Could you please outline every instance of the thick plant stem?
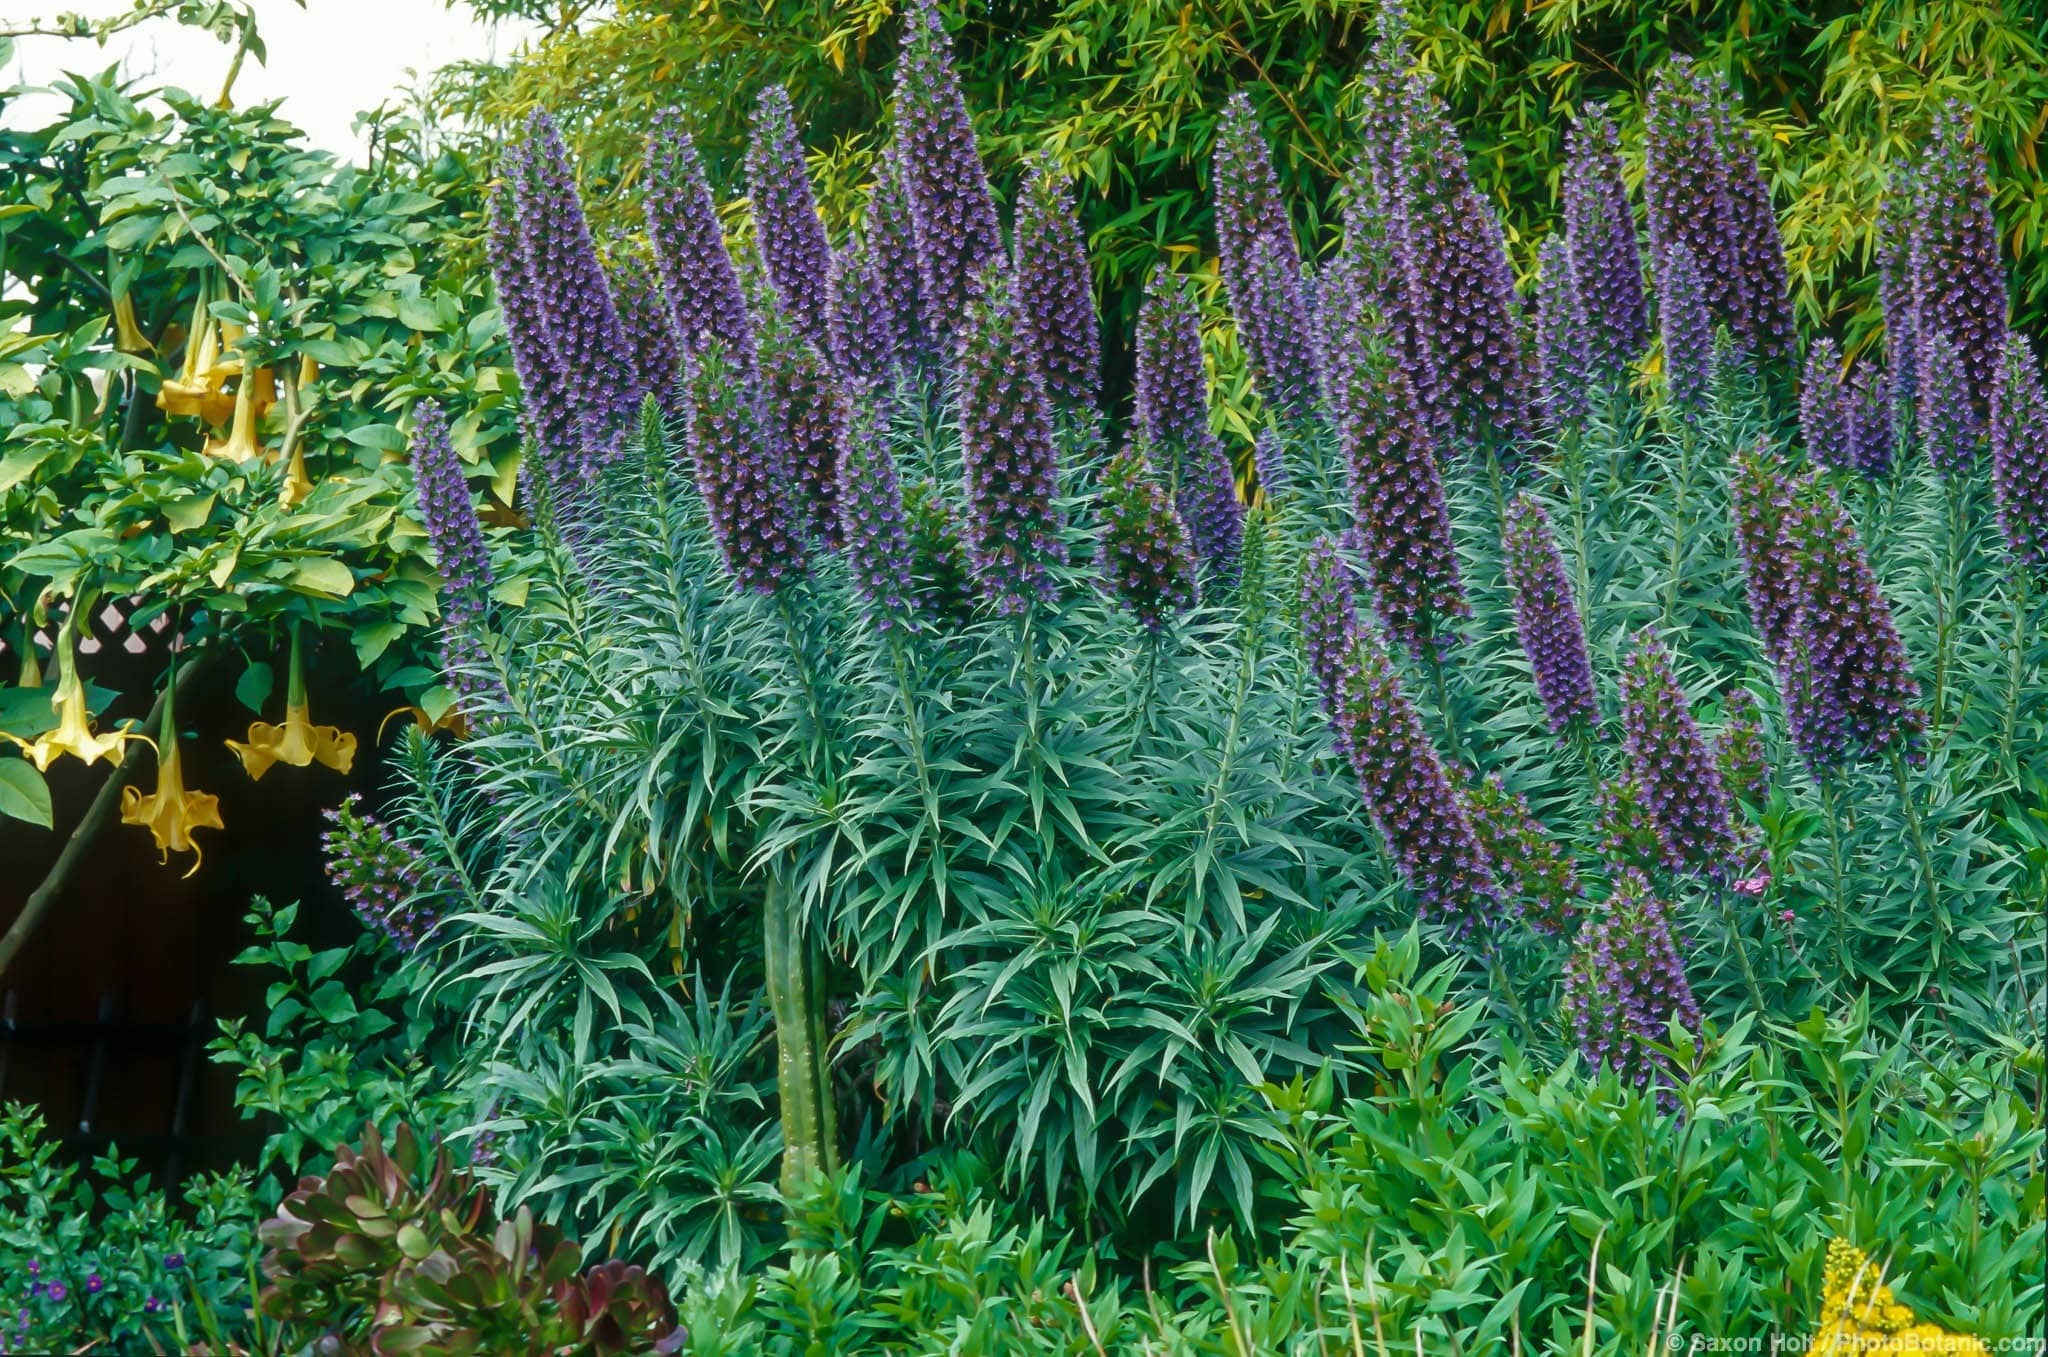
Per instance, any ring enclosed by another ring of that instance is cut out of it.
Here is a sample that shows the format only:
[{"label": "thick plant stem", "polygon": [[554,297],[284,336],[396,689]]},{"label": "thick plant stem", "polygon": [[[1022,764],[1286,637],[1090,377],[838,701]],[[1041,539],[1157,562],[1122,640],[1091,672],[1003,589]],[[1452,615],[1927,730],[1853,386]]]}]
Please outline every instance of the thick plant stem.
[{"label": "thick plant stem", "polygon": [[1913,795],[1903,756],[1897,749],[1892,749],[1890,757],[1903,813],[1908,825],[1910,839],[1926,891],[1930,917],[1939,919],[1940,909],[1939,882],[1935,873],[1917,803]]},{"label": "thick plant stem", "polygon": [[778,1086],[784,1146],[780,1180],[784,1196],[793,1196],[819,1176],[837,1170],[836,1112],[832,1101],[816,949],[804,935],[795,893],[787,879],[787,860],[776,863],[768,878],[762,906],[766,989],[776,1033]]},{"label": "thick plant stem", "polygon": [[1449,751],[1453,758],[1462,761],[1465,756],[1461,727],[1448,688],[1441,656],[1432,653],[1428,663],[1436,698],[1444,723]]}]

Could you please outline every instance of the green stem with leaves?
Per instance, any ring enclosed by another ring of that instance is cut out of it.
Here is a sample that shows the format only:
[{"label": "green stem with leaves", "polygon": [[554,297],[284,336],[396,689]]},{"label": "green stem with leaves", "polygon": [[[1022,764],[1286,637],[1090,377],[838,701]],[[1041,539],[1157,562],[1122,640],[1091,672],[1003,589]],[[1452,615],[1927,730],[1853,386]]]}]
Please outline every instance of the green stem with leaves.
[{"label": "green stem with leaves", "polygon": [[776,1035],[778,1088],[784,1145],[780,1179],[784,1195],[793,1196],[819,1176],[835,1171],[838,1165],[836,1113],[831,1093],[818,950],[804,930],[800,904],[789,877],[791,865],[785,856],[770,865],[762,902],[765,982]]},{"label": "green stem with leaves", "polygon": [[1842,852],[1843,833],[1834,777],[1830,772],[1820,776],[1820,790],[1829,832],[1829,842],[1833,879],[1832,906],[1835,925],[1836,949],[1836,972],[1843,972],[1847,964],[1846,877]]},{"label": "green stem with leaves", "polygon": [[2012,576],[2012,633],[2010,638],[2005,698],[2001,717],[2000,761],[2010,777],[2018,778],[2018,765],[2015,750],[2018,715],[2022,698],[2029,633],[2028,622],[2031,609],[2031,569],[2024,564],[2015,563]]},{"label": "green stem with leaves", "polygon": [[1914,797],[1903,754],[1895,747],[1889,754],[1903,814],[1908,826],[1909,837],[1926,891],[1930,919],[1938,919],[1940,915],[1939,881],[1934,869],[1917,801]]}]

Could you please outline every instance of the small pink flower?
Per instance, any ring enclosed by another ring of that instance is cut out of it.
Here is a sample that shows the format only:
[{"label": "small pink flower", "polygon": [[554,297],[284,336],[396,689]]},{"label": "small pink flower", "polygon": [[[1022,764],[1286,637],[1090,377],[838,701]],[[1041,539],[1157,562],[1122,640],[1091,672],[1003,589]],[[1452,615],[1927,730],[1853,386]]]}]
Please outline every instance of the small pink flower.
[{"label": "small pink flower", "polygon": [[1796,917],[1794,911],[1790,909],[1783,909],[1779,915],[1779,919],[1782,924],[1788,927],[1794,923]]},{"label": "small pink flower", "polygon": [[1766,891],[1770,883],[1770,875],[1765,872],[1735,881],[1731,888],[1736,894],[1760,898]]}]

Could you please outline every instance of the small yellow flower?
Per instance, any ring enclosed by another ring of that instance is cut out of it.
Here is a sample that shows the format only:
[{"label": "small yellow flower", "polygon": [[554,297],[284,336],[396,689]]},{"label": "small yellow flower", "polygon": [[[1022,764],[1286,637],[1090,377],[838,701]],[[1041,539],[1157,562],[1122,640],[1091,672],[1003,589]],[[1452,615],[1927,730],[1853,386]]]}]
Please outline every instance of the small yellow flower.
[{"label": "small yellow flower", "polygon": [[1824,1269],[1824,1291],[1820,1324],[1810,1349],[1812,1357],[1980,1357],[1989,1357],[1983,1345],[1974,1337],[1950,1333],[1932,1324],[1918,1322],[1911,1309],[1897,1300],[1865,1253],[1839,1238],[1829,1241]]},{"label": "small yellow flower", "polygon": [[282,725],[254,721],[249,727],[247,742],[226,741],[252,779],[259,780],[276,763],[304,767],[316,761],[345,775],[351,770],[358,742],[356,736],[332,726],[316,726],[311,720],[303,679],[300,640],[295,628],[292,639],[286,715]]},{"label": "small yellow flower", "polygon": [[191,833],[196,828],[224,829],[216,796],[188,791],[183,784],[177,732],[170,702],[167,697],[161,738],[157,790],[148,796],[132,785],[123,789],[121,805],[122,822],[148,828],[160,849],[160,861],[167,861],[169,851],[193,852],[196,860],[184,875],[188,878],[198,870],[203,856]]},{"label": "small yellow flower", "polygon": [[[90,765],[104,758],[119,759],[129,741],[153,742],[146,737],[125,729],[99,734],[93,731],[83,683],[77,674],[72,652],[72,625],[68,618],[58,637],[59,678],[49,703],[58,718],[56,727],[29,741],[3,731],[0,736],[20,747],[39,771],[45,771],[57,758],[69,754]],[[76,601],[73,610],[74,618],[85,604]]]}]

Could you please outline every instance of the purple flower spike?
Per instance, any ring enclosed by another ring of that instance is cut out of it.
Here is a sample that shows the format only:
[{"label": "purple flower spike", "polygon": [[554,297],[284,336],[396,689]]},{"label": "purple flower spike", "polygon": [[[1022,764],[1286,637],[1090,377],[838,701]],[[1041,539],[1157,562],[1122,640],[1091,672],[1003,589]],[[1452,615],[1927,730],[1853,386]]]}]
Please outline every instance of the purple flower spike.
[{"label": "purple flower spike", "polygon": [[912,0],[905,10],[897,76],[895,108],[899,141],[898,166],[906,181],[918,251],[921,305],[925,332],[946,347],[961,324],[976,279],[988,263],[1003,258],[1004,246],[998,216],[953,63],[951,44],[934,0]]},{"label": "purple flower spike", "polygon": [[1254,244],[1269,235],[1281,241],[1289,257],[1298,258],[1299,252],[1269,148],[1247,94],[1240,90],[1228,98],[1218,123],[1212,162],[1212,195],[1221,269],[1232,310],[1242,318],[1250,301]]},{"label": "purple flower spike", "polygon": [[1103,570],[1111,589],[1147,630],[1155,633],[1196,602],[1195,567],[1186,529],[1140,448],[1127,447],[1105,466],[1102,496],[1103,532]]},{"label": "purple flower spike", "polygon": [[1797,567],[1799,604],[1792,627],[1787,706],[1799,745],[1815,774],[1852,756],[1871,757],[1893,749],[1913,753],[1926,726],[1911,663],[1850,518],[1830,488],[1812,487],[1787,520],[1786,536]]},{"label": "purple flower spike", "polygon": [[501,168],[506,180],[493,189],[487,242],[490,262],[521,394],[522,425],[535,446],[535,465],[543,482],[555,483],[570,475],[577,446],[577,418],[542,309],[542,297],[534,280],[511,183],[525,178],[525,150],[515,145],[507,150]]},{"label": "purple flower spike", "polygon": [[1300,610],[1304,660],[1330,722],[1340,756],[1350,758],[1347,728],[1337,719],[1343,673],[1357,639],[1359,628],[1350,573],[1333,538],[1321,536],[1312,544],[1304,562],[1300,592]]},{"label": "purple flower spike", "polygon": [[1747,688],[1737,687],[1730,691],[1723,704],[1722,722],[1715,746],[1716,762],[1725,786],[1737,801],[1753,808],[1762,808],[1769,800],[1771,772],[1764,744],[1760,712],[1754,696]]},{"label": "purple flower spike", "polygon": [[1268,429],[1260,432],[1254,442],[1253,457],[1258,486],[1268,495],[1284,492],[1289,486],[1291,478],[1286,459],[1284,444],[1276,431]]},{"label": "purple flower spike", "polygon": [[1152,277],[1138,317],[1135,385],[1137,430],[1146,449],[1160,459],[1198,557],[1225,572],[1233,568],[1243,537],[1243,509],[1236,498],[1234,478],[1227,454],[1210,428],[1206,381],[1196,300],[1188,281],[1161,264]]},{"label": "purple flower spike", "polygon": [[1026,324],[1039,357],[1048,392],[1058,405],[1092,411],[1100,396],[1102,354],[1090,270],[1071,186],[1050,156],[1038,156],[1029,167],[1017,207],[1014,257]]},{"label": "purple flower spike", "polygon": [[1892,385],[1884,370],[1869,362],[1856,366],[1842,393],[1843,409],[1854,468],[1869,478],[1882,479],[1891,473],[1896,434],[1890,401]]},{"label": "purple flower spike", "polygon": [[873,391],[854,402],[852,421],[837,473],[842,490],[838,505],[845,555],[857,590],[866,602],[878,630],[885,631],[909,623],[913,610],[912,586],[914,563],[896,461],[889,439],[890,410],[887,396]]},{"label": "purple flower spike", "polygon": [[1017,614],[1055,595],[1049,567],[1064,560],[1057,509],[1057,457],[1050,403],[1024,330],[1010,280],[997,264],[984,272],[979,296],[964,316],[958,375],[962,448],[969,513],[968,540],[980,590],[1000,614]]},{"label": "purple flower spike", "polygon": [[1436,439],[1424,421],[1402,370],[1360,344],[1350,350],[1351,369],[1344,404],[1337,413],[1339,442],[1345,454],[1356,517],[1372,581],[1375,610],[1389,635],[1421,659],[1439,658],[1456,637],[1456,624],[1471,615],[1462,587],[1438,463]]},{"label": "purple flower spike", "polygon": [[523,171],[513,183],[529,275],[559,371],[574,403],[576,430],[590,454],[602,459],[612,453],[618,436],[637,411],[633,356],[590,234],[567,150],[550,116],[538,110],[528,119]]},{"label": "purple flower spike", "polygon": [[1917,414],[1917,439],[1932,465],[1946,477],[1966,476],[1974,469],[1983,428],[1975,423],[1970,401],[1968,369],[1963,356],[1948,334],[1935,330],[1922,336],[1921,370],[1918,377],[1919,407]]},{"label": "purple flower spike", "polygon": [[1283,422],[1300,422],[1313,414],[1321,385],[1316,362],[1316,333],[1304,288],[1300,262],[1289,237],[1267,234],[1252,241],[1244,279],[1236,292],[1242,300],[1233,302],[1234,313],[1259,394]]},{"label": "purple flower spike", "polygon": [[1538,352],[1544,399],[1554,423],[1565,424],[1580,420],[1591,410],[1591,388],[1595,380],[1592,343],[1595,335],[1582,301],[1566,241],[1553,235],[1540,247],[1537,318]]},{"label": "purple flower spike", "polygon": [[1912,263],[1912,189],[1909,171],[1897,170],[1898,177],[1884,201],[1878,257],[1879,288],[1889,367],[1888,410],[1895,442],[1903,441],[1898,432],[1903,425],[1909,435],[1917,400],[1917,379],[1920,355]]},{"label": "purple flower spike", "polygon": [[1809,457],[1815,464],[1839,470],[1851,469],[1856,462],[1849,422],[1849,413],[1841,380],[1842,366],[1840,354],[1833,340],[1822,335],[1809,344],[1799,396],[1800,431]]},{"label": "purple flower spike", "polygon": [[816,205],[805,162],[805,155],[787,90],[777,84],[761,91],[753,116],[747,159],[747,176],[761,253],[780,302],[806,337],[819,346],[826,344],[830,246]]},{"label": "purple flower spike", "polygon": [[1639,786],[1666,850],[1666,863],[1674,870],[1712,873],[1728,868],[1737,849],[1727,793],[1718,770],[1692,716],[1686,694],[1673,673],[1666,648],[1652,630],[1641,633],[1623,675],[1621,691],[1624,750],[1632,779]]},{"label": "purple flower spike", "polygon": [[1666,399],[1684,417],[1691,417],[1704,410],[1714,378],[1715,349],[1713,321],[1708,310],[1698,263],[1689,248],[1681,244],[1672,246],[1661,258],[1657,279],[1659,321],[1664,347]]},{"label": "purple flower spike", "polygon": [[1519,914],[1536,931],[1552,936],[1568,935],[1576,925],[1584,894],[1573,860],[1533,815],[1524,797],[1507,789],[1497,774],[1465,789],[1464,802],[1471,825],[1494,869],[1497,884]]},{"label": "purple flower spike", "polygon": [[422,521],[433,544],[440,581],[439,600],[442,622],[443,673],[470,715],[478,701],[503,693],[498,683],[486,677],[490,660],[481,633],[493,577],[489,553],[461,463],[453,445],[445,415],[436,403],[424,402],[415,407],[412,458]]},{"label": "purple flower spike", "polygon": [[713,340],[725,347],[726,361],[751,374],[756,364],[755,343],[749,309],[722,232],[713,198],[693,141],[676,110],[658,114],[647,145],[645,208],[649,234],[679,338],[686,350],[696,350]]},{"label": "purple flower spike", "polygon": [[1582,932],[1566,965],[1563,1018],[1589,1068],[1610,1068],[1625,1084],[1643,1091],[1661,1086],[1674,1077],[1667,1058],[1654,1048],[1669,1043],[1668,1026],[1674,1017],[1687,1030],[1698,1031],[1701,1019],[1664,906],[1641,873],[1625,867],[1618,872],[1614,889]]},{"label": "purple flower spike", "polygon": [[889,384],[898,365],[901,336],[894,328],[899,316],[887,293],[888,284],[868,243],[860,242],[834,256],[830,288],[829,332],[833,361],[850,384],[860,387]]},{"label": "purple flower spike", "polygon": [[1967,112],[1952,101],[1936,117],[1913,171],[1913,222],[1910,263],[1919,347],[1919,385],[1924,424],[1938,357],[1934,337],[1946,337],[1961,365],[1964,440],[1973,451],[1986,433],[2004,354],[2007,329],[2007,288],[1983,150],[1971,137]]},{"label": "purple flower spike", "polygon": [[1777,662],[1787,652],[1799,603],[1797,565],[1786,530],[1800,490],[1775,464],[1755,453],[1737,458],[1731,496],[1734,537],[1743,568],[1751,619],[1767,655]]},{"label": "purple flower spike", "polygon": [[1518,636],[1531,666],[1552,733],[1563,735],[1574,719],[1596,726],[1599,718],[1595,684],[1582,621],[1548,518],[1541,505],[1525,494],[1511,504],[1502,544],[1505,573],[1511,589]]},{"label": "purple flower spike", "polygon": [[838,469],[847,438],[848,414],[846,400],[831,366],[790,320],[777,311],[763,316],[760,334],[760,362],[768,435],[774,444],[776,460],[790,476],[792,529],[835,548],[841,544]]},{"label": "purple flower spike", "polygon": [[894,337],[899,359],[909,362],[926,355],[929,345],[921,329],[919,264],[912,208],[896,148],[892,142],[877,159],[875,181],[870,190],[863,219],[864,239],[877,283],[876,300],[888,309],[887,329]]},{"label": "purple flower spike", "polygon": [[2010,554],[2022,569],[2048,569],[2048,394],[2044,394],[2041,366],[2030,340],[2015,332],[2007,338],[2007,372],[1992,425],[1992,481],[1998,520]]},{"label": "purple flower spike", "polygon": [[699,489],[728,570],[741,589],[771,595],[806,572],[807,555],[803,539],[792,523],[798,506],[791,504],[791,470],[763,415],[763,403],[751,374],[739,367],[721,341],[707,338],[685,361],[685,381],[689,404],[689,443]]},{"label": "purple flower spike", "polygon": [[326,875],[365,927],[384,936],[403,952],[411,952],[439,921],[423,884],[427,864],[423,857],[379,819],[360,810],[360,796],[351,793],[342,805],[324,812],[331,827],[322,834]]},{"label": "purple flower spike", "polygon": [[608,254],[606,270],[632,357],[633,389],[637,397],[653,394],[665,412],[679,414],[679,385],[681,351],[670,309],[656,269],[649,257],[637,249],[619,244]]},{"label": "purple flower spike", "polygon": [[1563,212],[1569,259],[1589,326],[1589,344],[1596,379],[1610,383],[1618,379],[1642,352],[1649,339],[1648,311],[1635,225],[1623,179],[1615,127],[1602,111],[1588,107],[1567,131],[1567,161],[1562,184]]}]

